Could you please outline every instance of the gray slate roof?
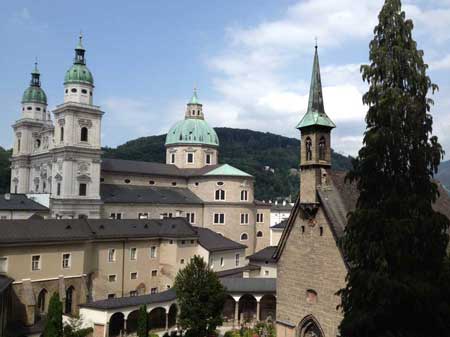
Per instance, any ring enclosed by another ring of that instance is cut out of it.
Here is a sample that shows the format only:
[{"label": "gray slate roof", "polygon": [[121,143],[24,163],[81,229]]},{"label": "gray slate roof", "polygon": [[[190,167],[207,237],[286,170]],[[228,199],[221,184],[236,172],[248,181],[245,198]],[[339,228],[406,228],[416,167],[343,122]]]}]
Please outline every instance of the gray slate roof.
[{"label": "gray slate roof", "polygon": [[147,304],[166,302],[172,301],[176,299],[176,294],[174,289],[170,289],[159,293],[136,296],[115,298],[108,299],[96,301],[80,305],[80,307],[84,307],[98,309],[102,310],[123,308],[130,307],[136,307]]},{"label": "gray slate roof", "polygon": [[226,289],[228,293],[276,293],[276,278],[224,278],[220,281]]},{"label": "gray slate roof", "polygon": [[204,202],[187,188],[171,187],[139,186],[104,184],[100,184],[100,190],[101,198],[104,203],[136,203],[159,204],[196,204],[200,205]]},{"label": "gray slate roof", "polygon": [[[17,210],[38,211],[46,211],[50,210],[46,207],[30,199],[24,194],[0,194],[0,210],[13,210],[19,211]],[[7,196],[9,196],[9,201],[7,197]]]},{"label": "gray slate roof", "polygon": [[81,241],[101,239],[117,239],[157,237],[168,237],[172,238],[193,237],[197,237],[198,235],[194,228],[183,218],[169,218],[160,220],[144,220],[132,219],[128,220],[96,219],[66,219],[58,220],[54,219],[40,220],[0,220],[0,245],[5,244],[23,244],[39,242],[54,242]]},{"label": "gray slate roof", "polygon": [[284,219],[286,220],[283,220],[277,224],[271,227],[273,229],[284,229],[287,225],[288,219]]},{"label": "gray slate roof", "polygon": [[211,165],[198,169],[180,169],[174,165],[151,162],[116,159],[106,159],[102,159],[101,170],[107,172],[128,173],[146,175],[178,177],[200,176],[220,166],[221,165]]},{"label": "gray slate roof", "polygon": [[268,246],[249,256],[246,258],[251,262],[263,262],[274,263],[276,262],[273,256],[277,248],[277,246]]},{"label": "gray slate roof", "polygon": [[248,265],[241,267],[225,270],[216,272],[217,276],[220,278],[234,277],[235,278],[243,278],[244,274],[244,272],[249,271],[255,270],[259,270],[262,268],[259,266],[248,264]]},{"label": "gray slate roof", "polygon": [[200,227],[194,227],[199,236],[199,244],[210,252],[221,251],[239,249],[243,249],[247,248],[247,246],[234,241],[223,236],[209,229]]}]

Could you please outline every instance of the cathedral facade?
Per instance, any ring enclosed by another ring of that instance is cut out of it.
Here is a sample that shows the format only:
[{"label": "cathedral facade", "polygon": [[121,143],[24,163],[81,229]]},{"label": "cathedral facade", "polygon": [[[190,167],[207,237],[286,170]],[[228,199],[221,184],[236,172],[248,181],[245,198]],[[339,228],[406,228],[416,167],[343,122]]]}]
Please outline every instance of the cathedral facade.
[{"label": "cathedral facade", "polygon": [[248,247],[246,254],[250,254],[269,245],[270,237],[270,204],[258,203],[254,198],[254,178],[249,174],[227,164],[219,164],[219,140],[215,131],[206,122],[203,107],[195,90],[187,105],[184,117],[169,130],[166,140],[166,163],[155,163],[102,158],[101,143],[101,125],[104,112],[94,104],[94,78],[87,66],[81,35],[75,50],[74,62],[64,77],[64,100],[52,112],[52,117],[47,105],[47,97],[41,85],[40,73],[36,65],[31,75],[30,85],[23,94],[20,119],[13,124],[14,142],[11,164],[11,194],[44,194],[50,196],[50,218],[63,219],[90,218],[136,219],[176,217],[185,217],[193,225],[209,228]]}]

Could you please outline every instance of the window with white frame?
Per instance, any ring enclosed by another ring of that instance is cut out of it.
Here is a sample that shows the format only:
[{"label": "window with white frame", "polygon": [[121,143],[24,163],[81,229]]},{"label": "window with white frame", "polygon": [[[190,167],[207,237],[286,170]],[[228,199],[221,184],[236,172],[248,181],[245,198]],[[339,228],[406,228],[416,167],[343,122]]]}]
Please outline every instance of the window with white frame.
[{"label": "window with white frame", "polygon": [[235,257],[235,266],[238,267],[239,267],[240,263],[240,254],[236,254]]},{"label": "window with white frame", "polygon": [[221,189],[219,189],[215,191],[215,200],[218,201],[225,200],[225,190]]},{"label": "window with white frame", "polygon": [[240,240],[243,241],[247,241],[248,239],[248,234],[246,233],[242,233],[240,237]]},{"label": "window with white frame", "polygon": [[171,153],[170,156],[171,159],[170,160],[171,164],[175,164],[175,153]]},{"label": "window with white frame", "polygon": [[110,219],[122,219],[122,213],[110,213]]},{"label": "window with white frame", "polygon": [[149,213],[147,212],[143,212],[145,213],[138,213],[138,219],[148,219],[149,217]]},{"label": "window with white frame", "polygon": [[62,256],[62,268],[65,269],[69,269],[71,266],[71,254],[69,253],[64,253]]},{"label": "window with white frame", "polygon": [[132,247],[131,249],[130,247],[130,260],[136,260],[137,258],[137,249],[136,247]]},{"label": "window with white frame", "polygon": [[205,164],[206,163],[208,165],[212,164],[211,163],[211,154],[206,154]]},{"label": "window with white frame", "polygon": [[195,224],[195,213],[193,212],[187,212],[186,215],[187,221],[191,224]]},{"label": "window with white frame", "polygon": [[131,291],[130,292],[130,297],[133,297],[138,295],[138,292],[135,290]]},{"label": "window with white frame", "polygon": [[152,294],[156,294],[158,292],[158,288],[154,287],[156,288],[151,288],[150,294],[151,293]]},{"label": "window with white frame", "polygon": [[108,262],[115,262],[116,260],[116,249],[112,248],[111,247],[108,251]]},{"label": "window with white frame", "polygon": [[264,221],[264,214],[262,213],[257,213],[256,218],[256,222],[259,223],[263,223]]},{"label": "window with white frame", "polygon": [[157,247],[155,246],[151,246],[150,249],[150,257],[152,258],[156,258],[157,256]]},{"label": "window with white frame", "polygon": [[41,256],[39,255],[33,255],[32,258],[32,271],[37,271],[41,269]]},{"label": "window with white frame", "polygon": [[190,152],[189,152],[187,154],[186,160],[188,164],[190,164],[194,163],[194,153]]},{"label": "window with white frame", "polygon": [[225,214],[223,213],[215,213],[214,216],[214,224],[224,224],[225,222]]},{"label": "window with white frame", "polygon": [[131,272],[130,275],[130,279],[132,280],[136,280],[138,277],[138,273],[136,272]]},{"label": "window with white frame", "polygon": [[249,222],[249,214],[247,213],[241,213],[240,216],[240,223],[243,224],[248,224]]},{"label": "window with white frame", "polygon": [[116,282],[117,278],[117,275],[113,274],[109,274],[111,275],[108,275],[108,282]]},{"label": "window with white frame", "polygon": [[8,271],[8,261],[7,257],[0,257],[0,273],[7,273]]},{"label": "window with white frame", "polygon": [[241,193],[241,201],[248,201],[248,191],[246,190],[242,190]]}]

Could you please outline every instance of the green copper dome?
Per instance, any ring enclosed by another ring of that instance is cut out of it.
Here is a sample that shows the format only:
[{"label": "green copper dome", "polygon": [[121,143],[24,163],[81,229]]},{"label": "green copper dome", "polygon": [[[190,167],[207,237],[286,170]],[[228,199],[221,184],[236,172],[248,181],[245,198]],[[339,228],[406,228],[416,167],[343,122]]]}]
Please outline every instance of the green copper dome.
[{"label": "green copper dome", "polygon": [[94,84],[93,76],[85,64],[74,64],[66,73],[64,81],[64,84],[73,83],[86,83],[92,85]]},{"label": "green copper dome", "polygon": [[37,61],[35,67],[31,74],[32,76],[29,87],[25,91],[22,97],[22,103],[36,103],[47,104],[47,97],[44,91],[41,87],[40,78],[40,73],[37,67]]},{"label": "green copper dome", "polygon": [[169,131],[167,135],[165,145],[184,144],[197,144],[215,146],[219,146],[219,140],[215,130],[208,125],[205,120],[201,119],[188,119],[190,118],[177,122]]},{"label": "green copper dome", "polygon": [[64,84],[73,83],[83,83],[93,85],[94,83],[93,77],[86,65],[85,54],[85,50],[82,44],[82,37],[80,33],[78,44],[75,49],[75,53],[74,64],[66,73],[64,81]]}]

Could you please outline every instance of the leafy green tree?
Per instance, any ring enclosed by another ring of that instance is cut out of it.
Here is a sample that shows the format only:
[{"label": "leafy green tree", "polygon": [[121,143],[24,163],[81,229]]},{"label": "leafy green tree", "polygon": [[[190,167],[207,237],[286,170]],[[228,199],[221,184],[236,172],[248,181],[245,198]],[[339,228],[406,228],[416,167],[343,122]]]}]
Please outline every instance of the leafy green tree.
[{"label": "leafy green tree", "polygon": [[137,327],[137,336],[140,337],[146,337],[148,336],[149,326],[147,310],[146,305],[142,305],[139,310],[138,316]]},{"label": "leafy green tree", "polygon": [[389,336],[427,337],[448,336],[450,329],[450,307],[449,284],[445,263],[448,238],[446,231],[450,222],[445,216],[433,210],[432,204],[438,196],[437,186],[432,179],[444,153],[436,137],[432,135],[432,118],[430,111],[433,101],[427,96],[438,88],[427,75],[427,66],[423,60],[423,52],[418,49],[412,36],[413,22],[406,19],[399,0],[386,0],[379,16],[379,22],[374,31],[374,38],[370,44],[370,64],[361,67],[363,80],[370,86],[362,101],[369,107],[366,118],[367,126],[363,145],[347,178],[356,183],[360,193],[356,210],[349,215],[346,233],[342,243],[349,269],[346,287],[340,291],[344,316],[340,327],[342,336],[348,337]]},{"label": "leafy green tree", "polygon": [[192,336],[201,337],[206,337],[216,332],[216,327],[221,325],[223,321],[222,314],[226,293],[215,272],[212,271],[200,256],[194,256],[188,265],[177,273],[174,285],[180,310],[179,317],[180,324],[183,329],[187,329]]},{"label": "leafy green tree", "polygon": [[83,328],[83,323],[82,319],[77,317],[72,317],[74,318],[69,318],[69,322],[66,324],[64,324],[63,333],[64,337],[86,337],[90,335],[93,331],[92,327],[87,328]]},{"label": "leafy green tree", "polygon": [[59,297],[58,293],[55,292],[50,298],[48,310],[47,319],[44,330],[43,337],[63,337],[63,333],[62,310],[62,304]]},{"label": "leafy green tree", "polygon": [[10,178],[10,164],[9,160],[11,155],[12,150],[6,150],[1,147],[0,148],[0,193],[4,193],[9,192]]}]

